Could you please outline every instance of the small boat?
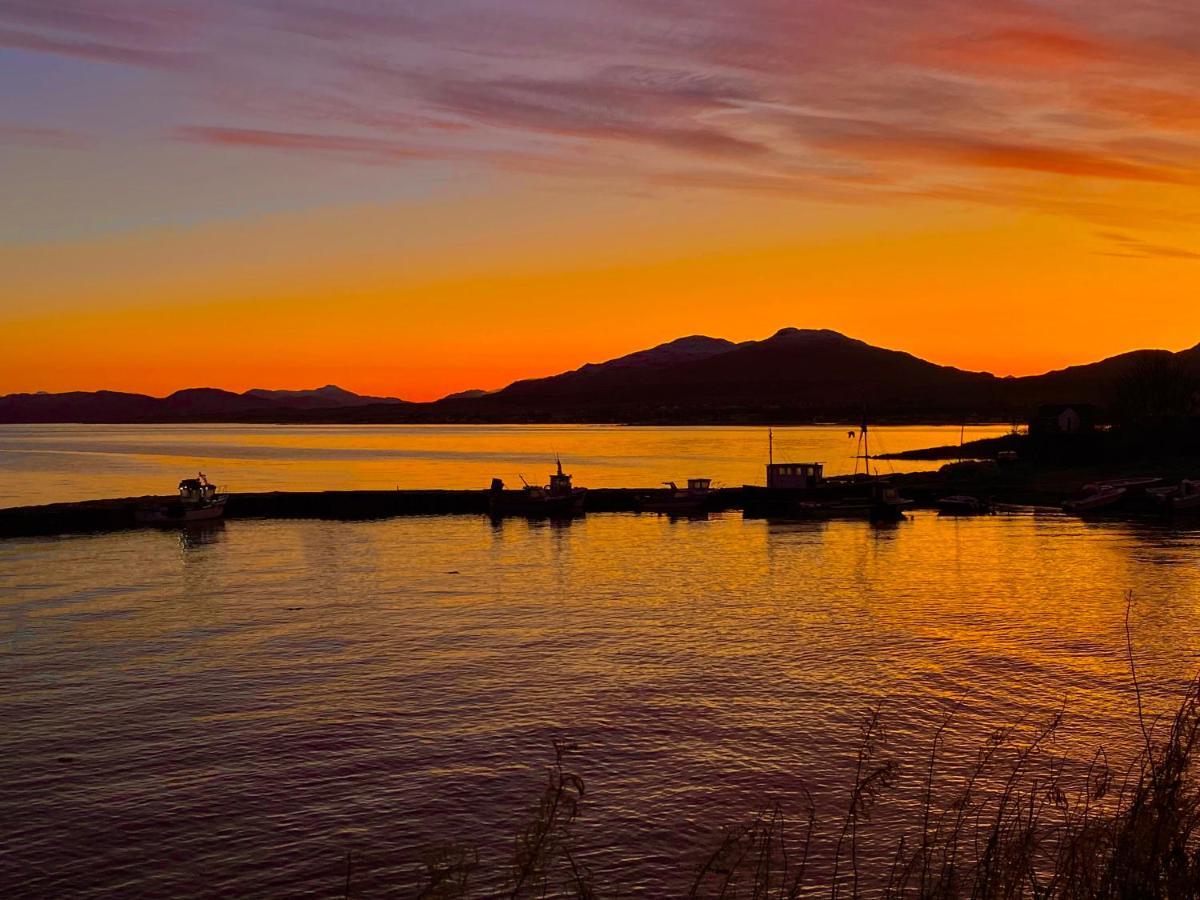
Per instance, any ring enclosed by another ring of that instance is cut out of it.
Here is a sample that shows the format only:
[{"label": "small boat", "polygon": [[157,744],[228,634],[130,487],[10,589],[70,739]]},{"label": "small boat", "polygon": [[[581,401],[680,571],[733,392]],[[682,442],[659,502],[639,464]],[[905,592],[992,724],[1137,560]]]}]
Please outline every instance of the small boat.
[{"label": "small boat", "polygon": [[898,522],[905,518],[904,511],[913,505],[913,501],[905,498],[879,474],[877,467],[872,471],[868,424],[864,418],[861,427],[848,435],[858,440],[856,458],[863,460],[864,473],[851,476],[825,477],[823,464],[818,462],[796,463],[774,463],[773,432],[768,432],[767,486],[743,485],[743,517],[783,520],[849,518],[865,519],[874,523]]},{"label": "small boat", "polygon": [[1080,514],[1085,514],[1110,510],[1118,506],[1125,499],[1127,492],[1127,488],[1121,487],[1106,487],[1095,490],[1081,498],[1064,502],[1061,506],[1065,512]]},{"label": "small boat", "polygon": [[705,478],[689,478],[686,488],[679,488],[674,481],[664,482],[666,489],[644,494],[638,498],[638,511],[675,515],[686,515],[702,512],[706,507],[712,494],[711,479]]},{"label": "small boat", "polygon": [[953,495],[938,499],[937,504],[940,515],[953,516],[963,516],[986,515],[991,514],[993,510],[990,501],[967,495]]},{"label": "small boat", "polygon": [[135,520],[142,524],[177,525],[216,520],[223,517],[228,496],[217,493],[217,487],[209,482],[203,472],[196,478],[181,479],[178,488],[178,498],[165,502],[149,503],[134,510]]},{"label": "small boat", "polygon": [[874,523],[898,522],[905,519],[904,511],[913,506],[914,501],[901,496],[896,488],[878,481],[873,487],[869,499],[868,519]]},{"label": "small boat", "polygon": [[1200,514],[1200,481],[1188,479],[1182,479],[1179,485],[1159,494],[1159,498],[1166,512],[1171,515],[1190,514]]},{"label": "small boat", "polygon": [[1136,477],[1093,482],[1083,486],[1085,495],[1081,498],[1064,502],[1062,507],[1065,512],[1081,515],[1102,514],[1117,512],[1143,514],[1161,507],[1163,501],[1160,486],[1164,480],[1160,477]]},{"label": "small boat", "polygon": [[521,491],[510,491],[505,489],[503,481],[498,478],[493,478],[488,496],[489,512],[493,518],[516,516],[531,518],[569,518],[582,513],[587,489],[572,487],[572,475],[563,473],[561,461],[556,459],[557,471],[550,476],[548,486],[536,486],[525,483]]},{"label": "small boat", "polygon": [[1099,493],[1107,490],[1124,489],[1149,490],[1163,483],[1164,478],[1156,476],[1143,476],[1099,481],[1083,485],[1083,491],[1089,493]]}]

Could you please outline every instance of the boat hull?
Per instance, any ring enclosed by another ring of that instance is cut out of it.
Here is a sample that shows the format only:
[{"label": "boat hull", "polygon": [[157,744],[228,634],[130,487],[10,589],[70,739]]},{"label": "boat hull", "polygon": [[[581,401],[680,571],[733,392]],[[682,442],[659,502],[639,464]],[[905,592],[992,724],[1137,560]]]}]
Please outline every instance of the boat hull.
[{"label": "boat hull", "polygon": [[852,519],[866,520],[874,522],[896,522],[905,519],[904,512],[913,505],[911,501],[895,496],[894,491],[889,491],[890,496],[882,496],[867,484],[840,490],[830,488],[805,491],[775,489],[748,485],[743,487],[744,518],[764,518],[783,521],[795,520]]},{"label": "boat hull", "polygon": [[164,526],[169,527],[218,520],[224,517],[227,498],[221,497],[210,503],[201,504],[167,503],[144,507],[134,511],[135,520],[141,524]]},{"label": "boat hull", "polygon": [[520,492],[496,492],[489,496],[489,514],[492,518],[521,517],[534,519],[545,518],[569,518],[583,514],[586,488],[577,488],[570,495],[539,497],[529,497]]},{"label": "boat hull", "polygon": [[943,498],[937,502],[939,515],[948,516],[970,516],[987,515],[992,512],[990,505],[986,502],[973,497],[963,496],[959,497],[949,497]]},{"label": "boat hull", "polygon": [[639,499],[637,509],[641,512],[674,515],[695,515],[706,511],[708,506],[708,498],[704,496],[676,497],[648,495]]},{"label": "boat hull", "polygon": [[1200,494],[1191,494],[1186,496],[1177,496],[1169,498],[1169,503],[1168,507],[1169,511],[1172,515],[1200,515]]},{"label": "boat hull", "polygon": [[1065,512],[1081,515],[1097,514],[1109,511],[1115,511],[1121,504],[1125,494],[1124,488],[1099,494],[1093,495],[1064,503],[1063,508]]},{"label": "boat hull", "polygon": [[891,502],[880,502],[864,499],[829,502],[803,501],[766,517],[772,521],[816,521],[842,519],[867,521],[878,523],[899,522],[905,519],[904,512],[912,505],[909,501]]}]

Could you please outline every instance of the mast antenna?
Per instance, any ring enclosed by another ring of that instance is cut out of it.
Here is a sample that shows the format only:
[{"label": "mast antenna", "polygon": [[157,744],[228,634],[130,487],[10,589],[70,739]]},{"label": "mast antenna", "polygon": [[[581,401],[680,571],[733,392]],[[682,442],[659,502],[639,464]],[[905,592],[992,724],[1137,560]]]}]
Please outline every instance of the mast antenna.
[{"label": "mast antenna", "polygon": [[861,430],[863,441],[863,448],[865,471],[869,478],[871,474],[868,428],[867,416],[864,408]]}]

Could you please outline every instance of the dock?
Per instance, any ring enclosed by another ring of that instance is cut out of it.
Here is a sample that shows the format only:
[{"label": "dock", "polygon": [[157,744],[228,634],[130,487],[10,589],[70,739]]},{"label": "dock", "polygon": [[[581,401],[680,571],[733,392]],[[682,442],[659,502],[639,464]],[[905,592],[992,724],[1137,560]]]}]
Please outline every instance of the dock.
[{"label": "dock", "polygon": [[[224,519],[316,519],[349,521],[421,516],[468,515],[485,516],[490,509],[488,489],[393,489],[389,490],[289,491],[229,493]],[[936,508],[938,498],[951,494],[973,494],[1001,504],[1058,509],[1065,498],[1077,496],[1083,483],[1110,473],[1096,470],[1048,470],[1043,472],[1022,466],[991,470],[951,466],[941,471],[892,475],[890,479],[919,510]],[[135,520],[136,508],[172,500],[174,496],[142,496],[0,509],[0,539],[77,534],[150,527]],[[589,488],[584,503],[584,513],[637,512],[640,499],[661,487]],[[745,509],[743,487],[713,488],[706,502],[706,509],[715,512]],[[521,491],[505,491],[517,498]]]},{"label": "dock", "polygon": [[[351,491],[230,493],[224,519],[317,519],[350,521],[419,516],[484,515],[488,512],[488,490],[359,490]],[[89,533],[148,527],[137,522],[134,513],[138,507],[174,499],[168,496],[142,496],[0,509],[0,538],[30,537]],[[632,512],[638,509],[638,501],[650,488],[591,488],[586,495],[586,512]],[[715,511],[741,509],[741,488],[714,489],[710,507]]]}]

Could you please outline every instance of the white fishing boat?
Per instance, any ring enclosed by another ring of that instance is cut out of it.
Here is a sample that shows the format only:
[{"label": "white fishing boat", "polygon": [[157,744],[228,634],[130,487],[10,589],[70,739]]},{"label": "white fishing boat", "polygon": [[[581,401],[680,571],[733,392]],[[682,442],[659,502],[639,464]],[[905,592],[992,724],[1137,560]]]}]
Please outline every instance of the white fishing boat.
[{"label": "white fishing boat", "polygon": [[134,514],[137,522],[144,524],[175,525],[216,520],[223,517],[228,496],[217,493],[217,487],[209,482],[204,473],[199,473],[197,478],[181,479],[178,488],[178,497],[165,502],[149,503],[136,509]]}]

